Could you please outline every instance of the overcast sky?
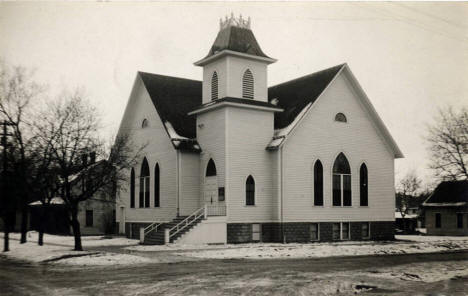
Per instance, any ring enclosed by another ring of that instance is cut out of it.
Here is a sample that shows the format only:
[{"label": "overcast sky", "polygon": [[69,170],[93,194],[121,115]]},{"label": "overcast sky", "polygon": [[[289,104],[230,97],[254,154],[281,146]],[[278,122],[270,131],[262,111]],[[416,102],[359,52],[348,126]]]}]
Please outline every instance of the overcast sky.
[{"label": "overcast sky", "polygon": [[0,56],[9,64],[36,68],[36,80],[48,84],[53,93],[65,88],[84,87],[88,96],[101,110],[106,135],[116,134],[137,71],[142,71],[201,80],[201,69],[192,64],[206,55],[219,29],[219,18],[233,12],[252,19],[252,29],[263,51],[279,61],[269,67],[269,86],[342,63],[347,62],[406,157],[396,161],[397,180],[411,169],[415,169],[425,180],[430,181],[431,172],[427,168],[427,153],[424,138],[426,124],[430,123],[438,108],[448,105],[459,107],[468,104],[468,3],[405,3],[400,2],[382,3],[371,2],[295,3],[267,2],[248,3],[240,2],[200,3],[95,3],[0,3]]}]

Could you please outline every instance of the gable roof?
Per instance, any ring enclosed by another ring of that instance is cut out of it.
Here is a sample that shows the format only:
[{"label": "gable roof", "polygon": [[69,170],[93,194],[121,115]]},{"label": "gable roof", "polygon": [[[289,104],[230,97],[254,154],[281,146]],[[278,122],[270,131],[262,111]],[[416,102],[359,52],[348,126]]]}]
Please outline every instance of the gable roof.
[{"label": "gable roof", "polygon": [[459,206],[468,205],[468,180],[464,180],[460,181],[446,181],[442,182],[438,185],[434,191],[423,204],[423,206]]},{"label": "gable roof", "polygon": [[171,139],[173,144],[176,149],[199,151],[201,149],[195,139],[196,135],[196,117],[186,115],[202,103],[202,85],[201,81],[187,79],[160,75],[142,72],[138,72],[145,87]]},{"label": "gable roof", "polygon": [[359,93],[358,97],[373,121],[377,131],[392,152],[395,158],[402,158],[404,156],[381,119],[372,105],[370,101],[346,63],[340,65],[307,75],[269,88],[269,101],[278,100],[278,106],[285,110],[283,113],[275,114],[275,133],[271,141],[266,148],[268,150],[276,150],[285,142],[288,136],[305,116],[319,97],[323,93],[339,73],[346,73],[352,86]]},{"label": "gable roof", "polygon": [[277,106],[285,110],[283,112],[275,114],[275,120],[274,125],[275,129],[285,128],[295,120],[299,114],[309,103],[313,103],[325,89],[345,64],[342,64],[323,70],[298,78],[273,86],[268,89],[268,101],[271,103],[274,99],[278,100]]},{"label": "gable roof", "polygon": [[248,54],[261,57],[269,58],[261,49],[252,31],[247,28],[243,28],[235,26],[227,26],[227,27],[219,31],[217,36],[208,54],[204,59],[214,55],[219,52],[226,50]]}]

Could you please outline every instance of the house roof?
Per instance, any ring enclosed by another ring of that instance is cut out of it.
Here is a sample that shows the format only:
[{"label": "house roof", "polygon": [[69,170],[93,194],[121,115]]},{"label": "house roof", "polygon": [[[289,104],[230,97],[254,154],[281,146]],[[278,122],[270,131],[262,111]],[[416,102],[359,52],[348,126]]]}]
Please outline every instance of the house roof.
[{"label": "house roof", "polygon": [[[196,117],[186,115],[202,103],[202,85],[201,81],[187,79],[160,75],[142,72],[138,72],[149,95],[176,149],[200,151],[200,148],[194,139],[196,136]],[[172,133],[171,126],[173,130],[176,133]]]},{"label": "house roof", "polygon": [[204,59],[212,56],[224,50],[229,50],[256,56],[261,57],[269,58],[261,49],[253,33],[250,29],[236,26],[227,26],[218,32],[218,34],[208,54]]},{"label": "house roof", "polygon": [[285,110],[283,112],[275,114],[275,120],[274,125],[275,129],[279,129],[284,128],[291,124],[308,104],[314,102],[338,73],[345,64],[341,64],[336,66],[323,70],[292,80],[273,86],[268,89],[268,99],[271,103],[274,99],[278,100],[277,106]]},{"label": "house roof", "polygon": [[446,181],[442,182],[438,185],[434,191],[423,204],[423,206],[462,206],[468,204],[468,180],[464,180],[460,181]]}]

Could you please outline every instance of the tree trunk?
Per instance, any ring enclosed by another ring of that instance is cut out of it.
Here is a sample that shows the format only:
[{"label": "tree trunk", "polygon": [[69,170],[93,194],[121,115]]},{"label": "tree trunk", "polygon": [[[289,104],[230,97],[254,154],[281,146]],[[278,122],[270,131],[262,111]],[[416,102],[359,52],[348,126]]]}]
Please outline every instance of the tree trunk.
[{"label": "tree trunk", "polygon": [[77,217],[78,213],[78,206],[76,205],[75,207],[75,204],[71,210],[71,224],[73,231],[75,243],[74,251],[81,251],[83,250],[81,242],[81,238],[80,225]]},{"label": "tree trunk", "polygon": [[39,224],[38,244],[38,245],[42,246],[43,244],[43,240],[45,225],[46,210],[46,206],[42,205],[41,212],[41,216]]},{"label": "tree trunk", "polygon": [[27,242],[28,221],[28,207],[26,203],[23,206],[22,210],[21,229],[21,238],[20,243],[22,244]]},{"label": "tree trunk", "polygon": [[9,222],[10,224],[9,218],[7,213],[6,216],[7,217],[3,217],[4,227],[4,247],[3,252],[5,252],[9,251],[9,226],[10,228]]}]

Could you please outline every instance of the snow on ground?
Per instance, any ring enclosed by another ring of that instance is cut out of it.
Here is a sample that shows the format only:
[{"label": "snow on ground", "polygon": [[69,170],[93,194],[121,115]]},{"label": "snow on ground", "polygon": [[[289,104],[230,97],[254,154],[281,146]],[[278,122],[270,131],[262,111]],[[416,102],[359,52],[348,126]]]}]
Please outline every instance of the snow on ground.
[{"label": "snow on ground", "polygon": [[10,251],[1,254],[10,258],[29,261],[34,262],[41,262],[59,258],[63,256],[74,255],[80,255],[91,254],[87,251],[73,251],[71,247],[45,244],[42,246],[38,246],[37,241],[29,241],[24,244],[20,244],[18,240],[14,239],[10,239],[9,242]]},{"label": "snow on ground", "polygon": [[243,258],[258,259],[281,258],[301,258],[341,256],[350,256],[371,255],[394,254],[423,253],[451,251],[459,249],[468,249],[468,238],[462,239],[455,238],[451,240],[450,237],[445,237],[438,240],[434,239],[429,239],[418,241],[419,237],[414,236],[410,238],[404,237],[414,241],[404,242],[399,241],[391,242],[354,242],[332,243],[296,244],[245,244],[230,248],[205,250],[201,251],[181,252],[176,254],[198,258],[223,259],[234,259]]},{"label": "snow on ground", "polygon": [[[132,245],[136,245],[140,242],[138,240],[128,239],[124,237],[116,237],[108,238],[104,236],[82,236],[82,245],[85,249],[87,247],[110,246],[124,245],[127,246]],[[72,236],[45,234],[43,239],[45,244],[54,244],[73,247],[74,245],[74,237]],[[37,243],[38,239],[38,232],[34,231],[29,231],[27,234],[27,240],[33,242]],[[20,233],[10,233],[9,237],[12,240],[19,240],[21,235]],[[4,233],[0,234],[0,238],[3,239],[3,234]]]},{"label": "snow on ground", "polygon": [[127,254],[123,254],[104,252],[99,253],[86,256],[75,257],[63,259],[55,262],[58,264],[75,265],[82,265],[86,266],[91,265],[124,265],[139,264],[155,262],[156,261],[150,258],[132,255]]},{"label": "snow on ground", "polygon": [[436,236],[416,235],[397,235],[394,237],[398,240],[407,240],[417,242],[438,242],[463,241],[468,241],[468,237],[466,236]]}]

